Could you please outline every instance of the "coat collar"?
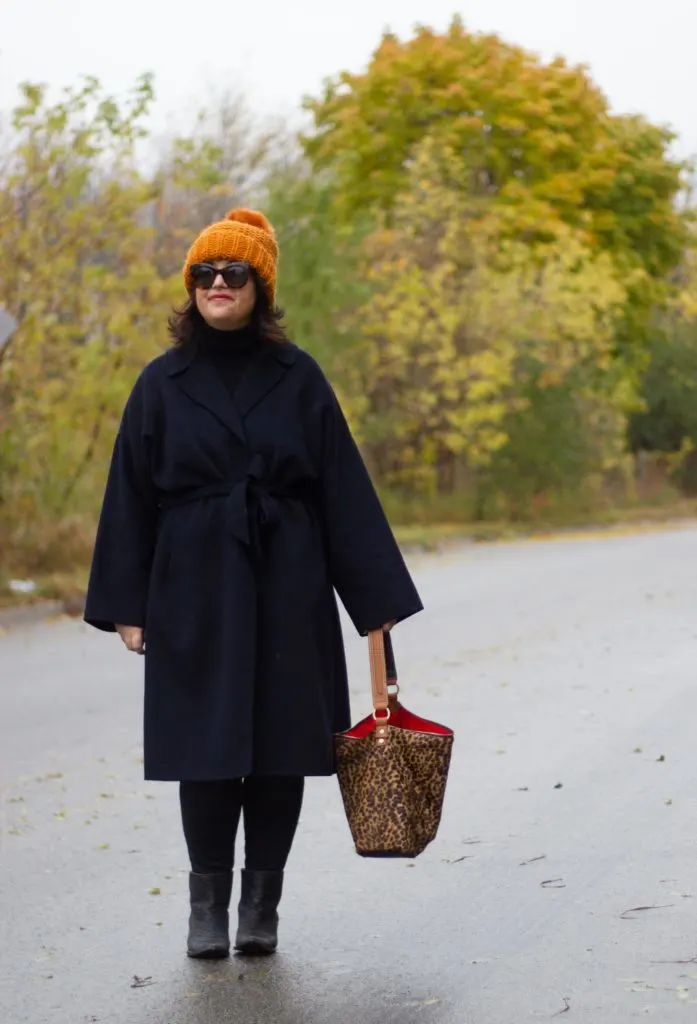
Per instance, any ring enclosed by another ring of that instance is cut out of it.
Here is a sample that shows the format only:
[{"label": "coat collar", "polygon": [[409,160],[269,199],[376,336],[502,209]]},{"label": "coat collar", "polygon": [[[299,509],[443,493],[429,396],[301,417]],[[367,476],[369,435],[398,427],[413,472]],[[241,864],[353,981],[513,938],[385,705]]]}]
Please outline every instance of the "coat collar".
[{"label": "coat collar", "polygon": [[242,421],[248,414],[279,382],[296,359],[297,347],[289,343],[268,346],[253,355],[233,401],[218,374],[208,360],[199,356],[194,349],[171,348],[166,354],[166,368],[169,376],[177,379],[178,386],[196,403],[210,410],[235,434],[244,442],[246,439]]}]

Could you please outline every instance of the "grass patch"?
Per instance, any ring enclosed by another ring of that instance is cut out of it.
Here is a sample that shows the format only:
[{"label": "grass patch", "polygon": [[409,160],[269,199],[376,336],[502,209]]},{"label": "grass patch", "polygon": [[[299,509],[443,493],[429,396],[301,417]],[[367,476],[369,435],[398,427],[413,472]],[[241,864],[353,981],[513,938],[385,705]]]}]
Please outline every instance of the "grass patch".
[{"label": "grass patch", "polygon": [[[29,606],[43,601],[62,601],[68,610],[76,614],[81,611],[86,591],[89,567],[85,565],[71,570],[44,574],[33,574],[14,573],[10,576],[0,577],[0,608]],[[27,593],[17,591],[10,586],[11,580],[31,580],[35,585],[35,589]]]},{"label": "grass patch", "polygon": [[625,529],[629,527],[661,526],[676,522],[697,519],[697,499],[681,499],[665,503],[611,507],[604,508],[589,512],[514,523],[503,521],[475,523],[430,523],[423,525],[399,525],[395,527],[395,534],[399,542],[406,550],[437,551],[461,542],[483,543],[564,534],[575,531],[589,532],[610,528]]}]

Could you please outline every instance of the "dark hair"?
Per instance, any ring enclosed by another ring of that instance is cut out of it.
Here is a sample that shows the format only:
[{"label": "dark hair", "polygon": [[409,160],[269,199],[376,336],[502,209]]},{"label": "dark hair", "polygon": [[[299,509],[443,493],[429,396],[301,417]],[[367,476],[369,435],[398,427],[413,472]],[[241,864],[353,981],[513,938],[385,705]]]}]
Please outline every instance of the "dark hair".
[{"label": "dark hair", "polygon": [[[287,343],[289,339],[283,324],[284,311],[278,307],[272,307],[266,287],[253,267],[251,273],[256,289],[256,302],[252,314],[251,325],[261,343],[280,344]],[[192,295],[184,304],[173,311],[168,320],[168,332],[173,346],[181,348],[196,345],[198,334],[205,323]]]}]

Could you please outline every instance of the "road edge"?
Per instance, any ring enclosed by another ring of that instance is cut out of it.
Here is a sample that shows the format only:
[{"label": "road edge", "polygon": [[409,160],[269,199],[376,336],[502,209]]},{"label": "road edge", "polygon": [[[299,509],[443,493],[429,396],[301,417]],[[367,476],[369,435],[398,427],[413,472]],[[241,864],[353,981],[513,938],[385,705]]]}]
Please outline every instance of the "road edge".
[{"label": "road edge", "polygon": [[65,602],[57,600],[45,601],[0,609],[0,630],[15,628],[30,625],[40,624],[50,619],[63,616],[69,613]]}]

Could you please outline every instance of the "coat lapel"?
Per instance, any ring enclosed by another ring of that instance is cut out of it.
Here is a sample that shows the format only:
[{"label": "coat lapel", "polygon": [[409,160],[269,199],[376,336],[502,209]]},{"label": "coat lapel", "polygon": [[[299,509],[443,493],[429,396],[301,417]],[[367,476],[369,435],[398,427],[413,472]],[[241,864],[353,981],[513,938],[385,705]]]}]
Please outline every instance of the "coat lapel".
[{"label": "coat lapel", "polygon": [[168,373],[176,378],[179,388],[191,399],[199,405],[209,410],[242,441],[246,441],[244,429],[237,409],[215,367],[205,358],[178,350],[171,350],[168,354]]},{"label": "coat lapel", "polygon": [[284,377],[287,369],[295,360],[295,346],[275,344],[266,347],[253,357],[235,395],[235,403],[241,417],[245,418],[248,414]]}]

